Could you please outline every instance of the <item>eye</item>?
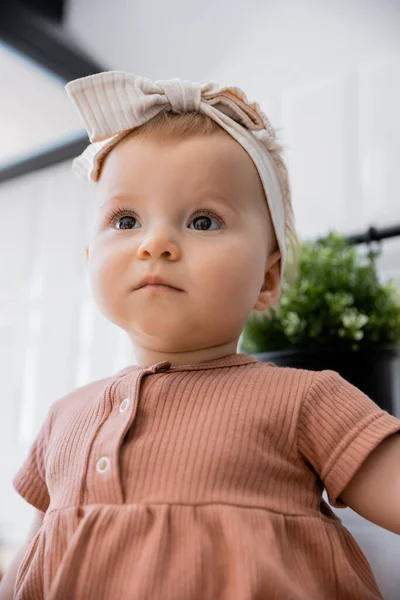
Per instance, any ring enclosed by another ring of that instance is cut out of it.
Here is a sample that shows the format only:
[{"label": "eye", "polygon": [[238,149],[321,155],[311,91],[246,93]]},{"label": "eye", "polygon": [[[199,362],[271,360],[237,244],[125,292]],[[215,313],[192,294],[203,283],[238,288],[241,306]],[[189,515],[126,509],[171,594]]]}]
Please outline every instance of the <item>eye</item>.
[{"label": "eye", "polygon": [[117,207],[116,209],[110,212],[107,216],[107,222],[109,222],[118,229],[123,230],[127,230],[135,228],[132,224],[133,221],[138,223],[136,215],[127,210],[120,207]]},{"label": "eye", "polygon": [[[213,211],[209,209],[203,209],[195,213],[194,219],[190,222],[194,224],[194,229],[197,230],[209,231],[210,230],[220,229],[224,225],[224,221],[218,214]],[[209,226],[211,221],[217,222],[217,227],[212,229]]]}]

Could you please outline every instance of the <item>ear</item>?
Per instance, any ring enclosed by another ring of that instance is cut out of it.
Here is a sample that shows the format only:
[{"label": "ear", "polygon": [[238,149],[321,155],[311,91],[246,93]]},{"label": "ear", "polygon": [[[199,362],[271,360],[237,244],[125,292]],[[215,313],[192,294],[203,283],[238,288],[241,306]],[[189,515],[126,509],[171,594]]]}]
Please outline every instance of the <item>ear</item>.
[{"label": "ear", "polygon": [[280,272],[281,268],[281,254],[279,250],[277,250],[272,253],[267,261],[263,285],[261,289],[256,303],[253,310],[263,311],[269,308],[275,304],[279,298],[280,294],[280,290],[281,276]]}]

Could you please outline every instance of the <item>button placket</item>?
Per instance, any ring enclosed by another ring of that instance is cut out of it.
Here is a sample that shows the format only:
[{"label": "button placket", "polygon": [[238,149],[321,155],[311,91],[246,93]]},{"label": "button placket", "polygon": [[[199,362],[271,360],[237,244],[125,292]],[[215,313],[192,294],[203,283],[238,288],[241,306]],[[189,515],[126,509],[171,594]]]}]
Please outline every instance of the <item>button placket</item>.
[{"label": "button placket", "polygon": [[[115,407],[111,407],[113,395],[109,389],[108,405],[111,409],[99,430],[92,448],[92,475],[87,486],[86,501],[90,503],[93,495],[96,502],[118,504],[124,502],[124,494],[118,454],[120,450],[120,445],[136,416],[137,404],[140,394],[140,386],[143,376],[155,372],[149,369],[140,372],[129,387],[134,389],[125,389],[122,399],[120,394]],[[161,370],[169,369],[169,364],[162,363]],[[119,394],[114,388],[113,393]]]},{"label": "button placket", "polygon": [[[96,471],[101,475],[108,471],[110,467],[111,463],[110,458],[107,456],[102,456],[97,460],[96,467]],[[125,412],[128,408],[130,404],[130,400],[127,396],[120,404],[119,410],[121,414],[122,413]]]}]

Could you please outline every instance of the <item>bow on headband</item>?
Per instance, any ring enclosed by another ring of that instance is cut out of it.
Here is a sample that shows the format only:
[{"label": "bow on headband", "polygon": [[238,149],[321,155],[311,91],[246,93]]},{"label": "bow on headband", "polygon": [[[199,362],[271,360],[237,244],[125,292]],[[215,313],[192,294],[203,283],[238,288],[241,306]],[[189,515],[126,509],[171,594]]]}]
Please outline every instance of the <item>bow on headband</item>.
[{"label": "bow on headband", "polygon": [[[217,83],[209,82],[198,83],[177,79],[153,81],[146,78],[123,72],[113,71],[97,74],[72,81],[65,86],[69,96],[74,103],[86,127],[91,142],[101,141],[125,130],[140,126],[163,110],[169,107],[175,113],[202,112],[202,103],[213,106],[231,118],[250,130],[262,130],[269,124],[264,114],[256,103],[249,103],[244,93],[238,87],[219,87]],[[110,107],[112,113],[104,109]]]},{"label": "bow on headband", "polygon": [[81,175],[92,181],[97,181],[102,159],[112,147],[131,130],[142,125],[162,111],[169,110],[176,113],[197,112],[207,115],[215,121],[243,146],[252,159],[259,173],[265,192],[282,259],[281,264],[283,269],[286,251],[285,244],[285,219],[282,193],[276,173],[276,169],[267,149],[266,140],[273,134],[273,130],[266,116],[257,103],[248,101],[244,92],[237,87],[222,87],[213,82],[193,82],[177,79],[153,81],[133,74],[119,71],[109,71],[74,80],[68,83],[65,88],[87,130],[91,143],[81,155],[74,160],[73,167]]}]

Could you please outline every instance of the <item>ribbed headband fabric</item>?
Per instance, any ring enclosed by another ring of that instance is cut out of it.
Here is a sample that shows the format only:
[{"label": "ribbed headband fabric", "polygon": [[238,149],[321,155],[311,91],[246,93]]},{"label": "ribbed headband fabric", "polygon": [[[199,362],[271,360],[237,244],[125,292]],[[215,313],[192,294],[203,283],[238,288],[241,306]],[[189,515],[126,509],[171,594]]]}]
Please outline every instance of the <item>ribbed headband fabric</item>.
[{"label": "ribbed headband fabric", "polygon": [[275,167],[267,148],[267,141],[274,132],[266,116],[257,103],[248,101],[244,92],[237,87],[222,87],[213,82],[193,82],[177,79],[152,81],[144,77],[121,71],[108,71],[73,80],[67,84],[65,88],[87,130],[91,143],[80,156],[73,161],[73,170],[90,181],[97,181],[103,157],[131,130],[144,124],[162,111],[169,110],[175,113],[196,112],[203,113],[211,118],[234,138],[247,152],[256,166],[263,185],[282,258],[281,265],[282,273],[286,256],[285,233],[285,213],[282,193]]}]

